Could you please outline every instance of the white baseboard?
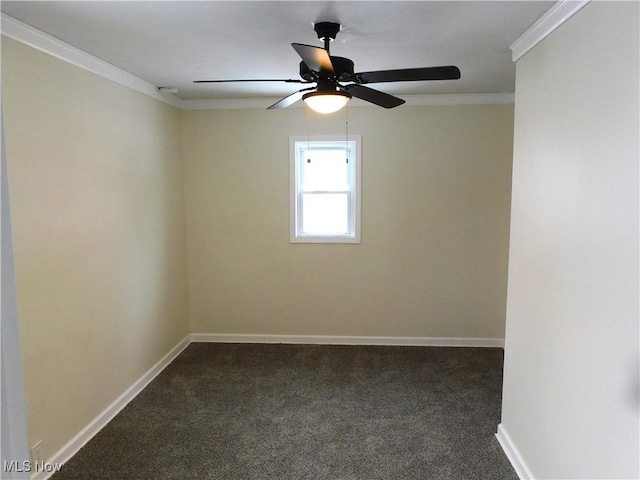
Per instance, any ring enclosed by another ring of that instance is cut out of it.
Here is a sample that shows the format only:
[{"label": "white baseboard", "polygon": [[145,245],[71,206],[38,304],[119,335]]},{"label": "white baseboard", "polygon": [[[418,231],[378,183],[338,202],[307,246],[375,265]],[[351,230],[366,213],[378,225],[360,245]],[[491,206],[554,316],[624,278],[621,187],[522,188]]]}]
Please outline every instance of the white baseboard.
[{"label": "white baseboard", "polygon": [[[191,343],[190,335],[188,335],[181,341],[150,369],[135,382],[111,404],[91,422],[46,462],[49,464],[63,464],[67,461],[74,455],[105,426],[132,400],[168,365]],[[35,472],[31,477],[32,480],[47,480],[54,472]]]},{"label": "white baseboard", "polygon": [[466,338],[444,337],[393,337],[359,336],[308,335],[271,335],[249,334],[225,334],[195,333],[191,335],[191,342],[232,343],[258,343],[281,344],[308,344],[331,345],[375,345],[398,346],[429,346],[452,347],[485,347],[504,348],[504,339],[496,338]]},{"label": "white baseboard", "polygon": [[535,480],[535,478],[531,472],[516,446],[511,439],[503,424],[499,424],[497,430],[496,436],[506,455],[517,474],[520,480]]}]

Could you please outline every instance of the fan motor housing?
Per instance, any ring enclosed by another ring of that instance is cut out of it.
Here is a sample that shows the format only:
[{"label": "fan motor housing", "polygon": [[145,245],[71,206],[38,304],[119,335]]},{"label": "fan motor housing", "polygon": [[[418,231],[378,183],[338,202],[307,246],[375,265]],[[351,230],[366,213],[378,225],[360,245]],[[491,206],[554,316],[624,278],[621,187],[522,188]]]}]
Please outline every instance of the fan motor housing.
[{"label": "fan motor housing", "polygon": [[[335,74],[336,79],[340,81],[352,81],[354,76],[354,62],[347,58],[334,56],[330,57]],[[311,81],[317,81],[317,73],[310,70],[304,62],[300,62],[300,75],[304,80]]]}]

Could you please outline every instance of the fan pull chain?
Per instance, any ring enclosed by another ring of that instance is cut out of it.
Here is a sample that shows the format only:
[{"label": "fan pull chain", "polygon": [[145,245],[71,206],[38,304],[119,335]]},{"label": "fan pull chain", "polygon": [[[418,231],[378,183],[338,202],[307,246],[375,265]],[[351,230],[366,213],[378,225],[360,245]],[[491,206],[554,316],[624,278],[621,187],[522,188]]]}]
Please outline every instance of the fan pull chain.
[{"label": "fan pull chain", "polygon": [[[310,150],[310,107],[307,106],[306,110],[307,116],[306,129],[307,127],[307,152],[311,151]],[[307,163],[311,163],[311,159],[307,157]]]},{"label": "fan pull chain", "polygon": [[347,105],[345,107],[345,113],[346,117],[345,122],[345,146],[346,162],[348,165],[349,161],[349,151],[348,147],[349,131],[348,127],[349,125],[349,106],[347,101]]}]

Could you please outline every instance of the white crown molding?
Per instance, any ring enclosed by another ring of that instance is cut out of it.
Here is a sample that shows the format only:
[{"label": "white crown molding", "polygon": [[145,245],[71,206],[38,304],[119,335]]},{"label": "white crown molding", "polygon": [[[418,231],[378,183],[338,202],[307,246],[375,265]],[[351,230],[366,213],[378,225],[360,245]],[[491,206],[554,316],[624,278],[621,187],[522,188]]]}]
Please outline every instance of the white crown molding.
[{"label": "white crown molding", "polygon": [[1,29],[2,35],[17,41],[69,63],[139,92],[150,97],[178,108],[180,107],[180,99],[170,94],[162,94],[156,86],[83,51],[26,24],[2,12],[1,19]]},{"label": "white crown molding", "polygon": [[511,438],[507,432],[503,424],[502,423],[498,425],[497,432],[495,435],[504,452],[517,474],[520,480],[534,480],[535,478],[531,472]]},{"label": "white crown molding", "polygon": [[224,334],[202,333],[191,333],[191,342],[228,343],[254,343],[277,344],[304,344],[327,345],[373,345],[396,346],[425,346],[448,347],[481,347],[504,348],[504,339],[496,338],[466,338],[444,337],[396,337],[350,336],[316,335],[273,335],[251,334]]},{"label": "white crown molding", "polygon": [[551,8],[520,36],[510,47],[512,51],[512,60],[515,62],[548,36],[587,4],[591,1],[589,0],[560,0],[554,4]]},{"label": "white crown molding", "polygon": [[406,101],[406,106],[443,105],[474,105],[497,104],[514,104],[514,93],[507,93],[488,93],[466,94],[434,94],[412,95],[402,96]]},{"label": "white crown molding", "polygon": [[[181,102],[181,108],[185,110],[238,109],[265,109],[279,100],[280,98],[271,97],[267,98],[251,97],[253,98],[235,98],[213,99],[183,99]],[[295,107],[299,105],[294,105]]]}]

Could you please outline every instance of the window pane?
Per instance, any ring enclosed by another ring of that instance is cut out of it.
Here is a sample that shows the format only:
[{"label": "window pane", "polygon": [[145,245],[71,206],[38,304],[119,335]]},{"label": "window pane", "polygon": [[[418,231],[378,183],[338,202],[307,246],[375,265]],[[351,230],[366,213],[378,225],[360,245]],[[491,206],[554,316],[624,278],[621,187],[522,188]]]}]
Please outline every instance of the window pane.
[{"label": "window pane", "polygon": [[349,190],[349,170],[347,160],[347,152],[342,149],[315,149],[311,148],[305,152],[302,161],[301,175],[302,185],[301,190]]},{"label": "window pane", "polygon": [[334,235],[345,235],[349,233],[348,220],[348,194],[302,194],[302,223],[301,234]]}]

